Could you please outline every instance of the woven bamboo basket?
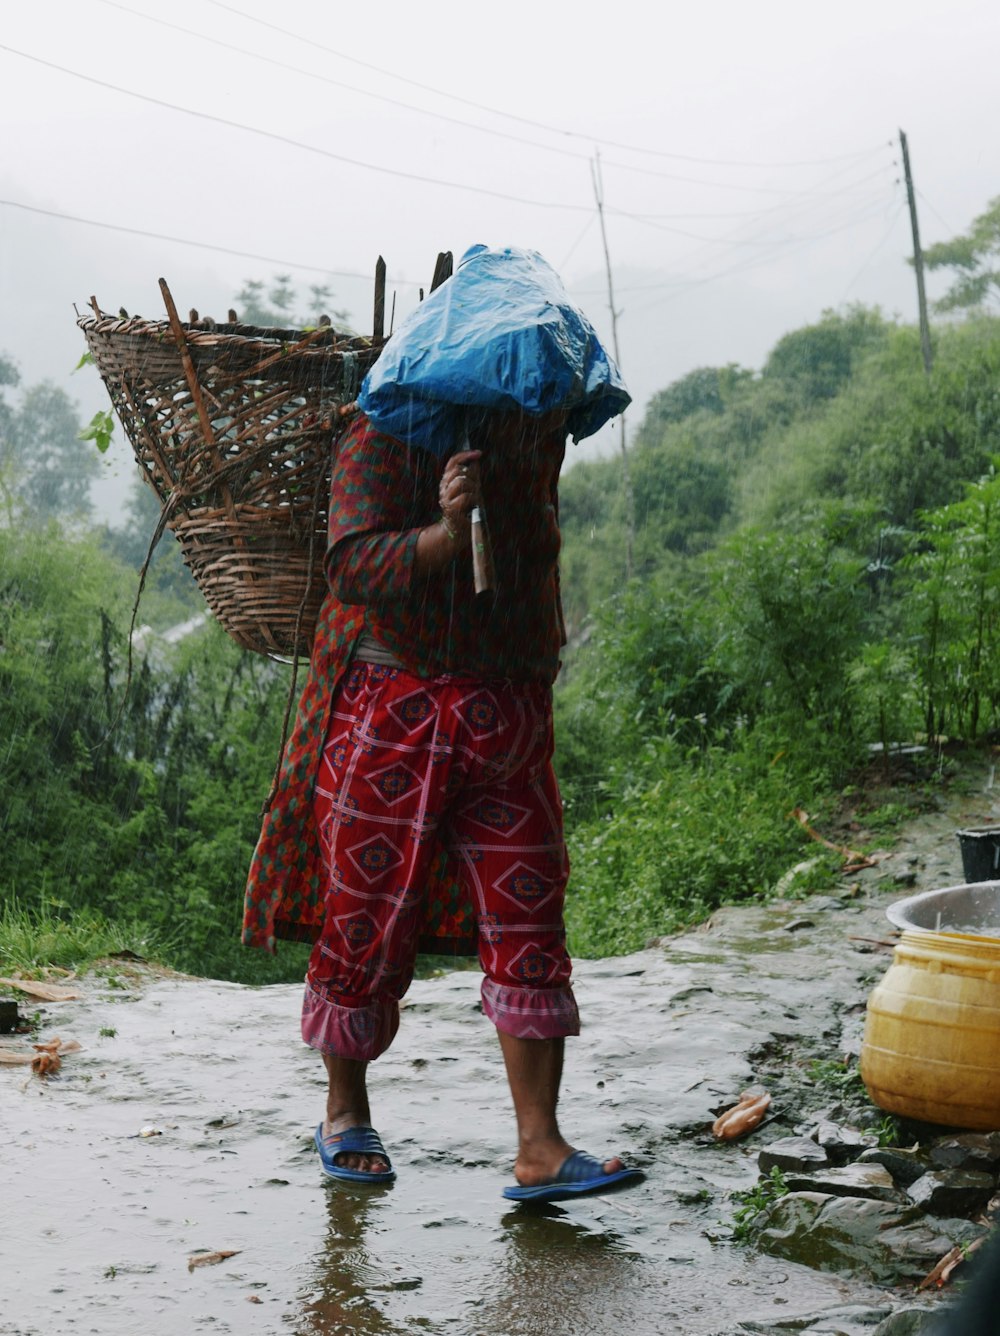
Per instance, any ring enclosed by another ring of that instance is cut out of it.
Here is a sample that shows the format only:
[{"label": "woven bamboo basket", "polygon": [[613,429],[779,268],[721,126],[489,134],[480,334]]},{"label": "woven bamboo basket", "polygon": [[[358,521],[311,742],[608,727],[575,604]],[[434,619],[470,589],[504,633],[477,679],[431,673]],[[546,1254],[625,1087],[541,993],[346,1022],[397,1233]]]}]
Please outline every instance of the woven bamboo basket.
[{"label": "woven bamboo basket", "polygon": [[370,337],[339,334],[326,323],[311,331],[257,327],[196,318],[180,323],[165,283],[161,280],[168,320],[112,316],[98,310],[77,320],[144,476],[163,502],[165,523],[179,541],[185,561],[222,628],[243,648],[271,655],[308,654],[325,586],[323,572],[331,459],[345,419],[342,413],[384,345],[376,287],[376,332]]}]

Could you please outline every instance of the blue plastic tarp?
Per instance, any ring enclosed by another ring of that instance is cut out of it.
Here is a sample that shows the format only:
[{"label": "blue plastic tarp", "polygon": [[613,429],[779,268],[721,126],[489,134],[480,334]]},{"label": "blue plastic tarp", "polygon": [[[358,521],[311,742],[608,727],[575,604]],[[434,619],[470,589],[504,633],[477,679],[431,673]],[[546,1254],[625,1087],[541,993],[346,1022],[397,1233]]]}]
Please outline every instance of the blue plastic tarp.
[{"label": "blue plastic tarp", "polygon": [[591,435],[628,405],[630,397],[617,366],[602,346],[589,320],[570,300],[557,274],[537,252],[513,248],[493,249],[477,245],[465,253],[454,275],[439,287],[401,324],[364,380],[357,402],[378,430],[443,457],[464,443],[468,410],[522,411],[534,415],[565,408],[570,433],[576,441]]}]

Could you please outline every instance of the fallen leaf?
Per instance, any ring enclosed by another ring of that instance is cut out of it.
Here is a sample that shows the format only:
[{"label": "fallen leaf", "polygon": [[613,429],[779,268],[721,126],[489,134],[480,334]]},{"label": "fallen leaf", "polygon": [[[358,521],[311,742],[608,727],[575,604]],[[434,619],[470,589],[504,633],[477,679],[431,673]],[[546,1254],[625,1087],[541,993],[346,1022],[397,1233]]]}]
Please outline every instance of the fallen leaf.
[{"label": "fallen leaf", "polygon": [[262,1304],[263,1300],[259,1296],[255,1295],[251,1295],[247,1297],[249,1302],[257,1304]]},{"label": "fallen leaf", "polygon": [[74,1000],[79,1000],[82,994],[71,989],[38,981],[13,978],[0,977],[0,985],[13,988],[39,1000],[54,1002]]},{"label": "fallen leaf", "polygon": [[214,1252],[199,1253],[192,1255],[188,1258],[188,1267],[189,1271],[201,1266],[218,1264],[227,1259],[238,1254],[241,1250],[219,1250]]},{"label": "fallen leaf", "polygon": [[0,1064],[5,1065],[30,1065],[34,1059],[34,1054],[21,1051],[16,1051],[4,1048],[0,1048]]}]

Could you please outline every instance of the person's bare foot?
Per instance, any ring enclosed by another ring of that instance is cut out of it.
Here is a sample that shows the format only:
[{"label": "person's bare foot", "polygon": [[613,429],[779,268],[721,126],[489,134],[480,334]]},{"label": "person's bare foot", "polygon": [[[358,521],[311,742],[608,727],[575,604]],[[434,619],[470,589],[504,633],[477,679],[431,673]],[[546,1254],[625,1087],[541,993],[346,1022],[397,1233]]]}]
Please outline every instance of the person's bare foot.
[{"label": "person's bare foot", "polygon": [[[337,1166],[358,1172],[376,1174],[388,1172],[391,1167],[387,1159],[379,1155],[372,1155],[356,1152],[333,1153],[333,1161]],[[353,1127],[371,1126],[368,1114],[364,1118],[348,1114],[333,1120],[325,1119],[322,1126],[322,1134],[324,1138],[342,1133]]]},{"label": "person's bare foot", "polygon": [[[326,1116],[322,1126],[323,1138],[342,1133],[352,1128],[370,1128],[372,1124],[366,1083],[367,1063],[324,1053],[323,1060],[327,1071],[329,1084],[326,1106]],[[332,1160],[337,1167],[361,1173],[387,1173],[392,1167],[384,1156],[356,1151],[346,1151],[339,1154],[334,1150]]]},{"label": "person's bare foot", "polygon": [[[574,1148],[561,1138],[520,1146],[514,1169],[514,1178],[521,1187],[536,1187],[554,1182],[562,1166],[574,1152]],[[602,1164],[603,1171],[607,1174],[616,1173],[626,1167],[619,1157],[613,1157]]]}]

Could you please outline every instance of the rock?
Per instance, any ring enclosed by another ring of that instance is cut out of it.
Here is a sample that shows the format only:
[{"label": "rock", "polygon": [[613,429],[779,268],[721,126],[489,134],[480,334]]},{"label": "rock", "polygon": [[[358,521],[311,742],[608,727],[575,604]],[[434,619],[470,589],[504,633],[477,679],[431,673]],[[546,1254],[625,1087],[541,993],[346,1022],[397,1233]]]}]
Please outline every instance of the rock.
[{"label": "rock", "polygon": [[846,1127],[830,1121],[821,1121],[812,1132],[812,1137],[827,1154],[832,1162],[839,1164],[858,1159],[868,1143],[860,1131],[852,1127]]},{"label": "rock", "polygon": [[907,1188],[911,1200],[925,1211],[933,1215],[970,1215],[987,1204],[994,1191],[995,1183],[992,1175],[975,1170],[931,1170]]},{"label": "rock", "polygon": [[983,1227],[964,1220],[930,1221],[912,1218],[912,1213],[893,1203],[809,1192],[790,1193],[774,1202],[757,1220],[754,1232],[757,1247],[769,1254],[822,1271],[868,1274],[878,1284],[893,1284],[922,1279],[949,1249],[984,1233]]},{"label": "rock", "polygon": [[906,1188],[927,1172],[930,1166],[925,1151],[914,1149],[876,1146],[864,1150],[857,1161],[859,1164],[876,1163],[886,1168],[898,1185]]},{"label": "rock", "polygon": [[686,1001],[699,994],[710,993],[714,991],[709,985],[691,985],[671,995],[669,999],[670,1004]]},{"label": "rock", "polygon": [[954,1136],[942,1137],[932,1143],[929,1152],[930,1163],[936,1168],[946,1169],[979,1170],[996,1174],[1000,1163],[1000,1133],[968,1133]]},{"label": "rock", "polygon": [[871,1336],[921,1336],[921,1332],[930,1334],[932,1323],[938,1312],[911,1306],[894,1312],[876,1327]]},{"label": "rock", "polygon": [[798,1136],[780,1139],[763,1148],[758,1154],[758,1166],[762,1174],[768,1174],[774,1167],[784,1172],[811,1169],[827,1166],[830,1162],[826,1151],[810,1137]]},{"label": "rock", "polygon": [[785,1179],[789,1191],[827,1193],[835,1196],[852,1197],[902,1204],[908,1200],[895,1185],[891,1175],[883,1166],[875,1164],[851,1164],[846,1166],[800,1172],[787,1172]]},{"label": "rock", "polygon": [[794,1333],[806,1336],[810,1333],[834,1333],[862,1331],[869,1336],[874,1336],[874,1331],[892,1312],[890,1305],[875,1307],[859,1304],[842,1304],[829,1308],[765,1322],[744,1321],[741,1325],[741,1331],[778,1336]]},{"label": "rock", "polygon": [[827,895],[817,895],[809,898],[805,908],[810,912],[833,911],[842,911],[846,908],[844,902],[838,897]]}]

